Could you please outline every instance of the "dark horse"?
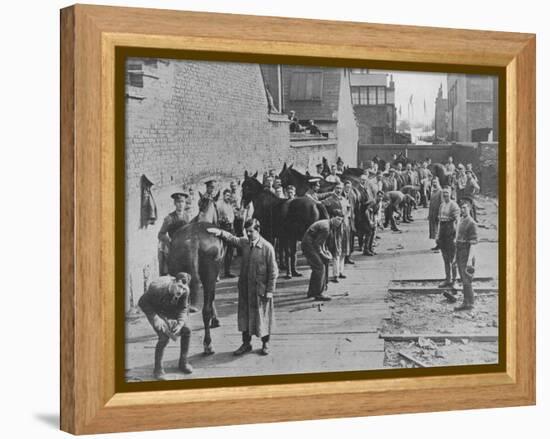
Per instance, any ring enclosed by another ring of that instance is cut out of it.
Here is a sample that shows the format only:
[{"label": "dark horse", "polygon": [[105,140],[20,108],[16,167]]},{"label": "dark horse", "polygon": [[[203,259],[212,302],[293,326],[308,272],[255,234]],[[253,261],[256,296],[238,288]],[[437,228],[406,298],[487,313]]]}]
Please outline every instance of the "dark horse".
[{"label": "dark horse", "polygon": [[218,218],[216,204],[214,199],[200,195],[199,206],[199,214],[191,220],[189,224],[185,225],[176,231],[172,239],[170,252],[168,258],[168,269],[170,274],[174,276],[179,272],[189,273],[191,277],[190,286],[190,304],[195,307],[198,301],[199,285],[199,279],[203,287],[203,301],[202,314],[205,331],[204,344],[204,354],[210,354],[214,353],[211,343],[210,329],[219,326],[214,302],[216,283],[220,265],[224,255],[224,242],[205,231],[209,227],[216,227]]},{"label": "dark horse", "polygon": [[[294,169],[292,164],[288,167],[285,162],[283,168],[279,176],[282,184],[285,189],[288,185],[292,185],[296,187],[296,195],[299,197],[304,196],[310,188],[309,179],[312,177],[308,174],[304,174]],[[331,191],[334,189],[335,183],[331,183],[321,178],[320,183],[320,192],[322,193]]]},{"label": "dark horse", "polygon": [[216,322],[214,304],[216,283],[221,261],[223,260],[224,250],[223,242],[218,238],[207,232],[206,229],[216,225],[205,222],[191,222],[176,231],[172,239],[171,249],[168,258],[168,268],[171,276],[181,271],[191,274],[190,289],[190,297],[192,306],[197,303],[199,287],[199,279],[202,284],[204,300],[202,314],[205,332],[204,341],[204,354],[213,354],[210,331],[211,323]]},{"label": "dark horse", "polygon": [[245,170],[245,176],[242,186],[243,195],[242,200],[245,206],[252,202],[254,207],[254,217],[260,221],[262,236],[273,243],[275,239],[279,239],[281,247],[285,250],[284,254],[287,270],[287,278],[302,275],[296,271],[296,242],[301,240],[306,230],[314,222],[327,216],[321,213],[316,202],[308,197],[298,197],[292,200],[280,199],[268,190],[264,189],[261,183],[256,179],[257,173],[251,176]]}]

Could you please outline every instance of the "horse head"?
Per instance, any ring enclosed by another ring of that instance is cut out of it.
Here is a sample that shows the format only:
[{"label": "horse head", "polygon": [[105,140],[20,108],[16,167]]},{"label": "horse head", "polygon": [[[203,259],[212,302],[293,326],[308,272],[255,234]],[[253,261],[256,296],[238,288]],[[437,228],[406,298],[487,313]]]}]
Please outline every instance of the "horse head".
[{"label": "horse head", "polygon": [[246,170],[244,174],[244,179],[242,183],[242,202],[244,206],[248,206],[249,203],[258,195],[262,192],[263,186],[257,179],[258,172],[250,176]]},{"label": "horse head", "polygon": [[200,197],[198,202],[199,212],[197,219],[198,222],[208,222],[217,225],[219,216],[217,207],[216,202],[219,196],[219,192],[215,197],[211,197],[207,195],[204,195],[199,192]]}]

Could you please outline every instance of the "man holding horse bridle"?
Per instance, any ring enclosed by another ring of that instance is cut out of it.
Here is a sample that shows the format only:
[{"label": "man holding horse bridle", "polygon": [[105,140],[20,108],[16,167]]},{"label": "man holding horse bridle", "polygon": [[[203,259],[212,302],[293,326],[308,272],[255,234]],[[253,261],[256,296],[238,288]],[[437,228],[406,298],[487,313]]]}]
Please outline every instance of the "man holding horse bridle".
[{"label": "man holding horse bridle", "polygon": [[268,355],[270,336],[272,330],[274,309],[273,300],[273,294],[275,290],[278,273],[275,251],[272,245],[260,235],[260,223],[256,218],[251,218],[244,223],[246,237],[239,238],[218,228],[208,228],[207,231],[234,246],[241,248],[242,252],[241,266],[238,284],[238,329],[242,334],[242,344],[233,354],[239,356],[252,350],[251,340],[253,335],[261,338],[262,342],[261,355]]},{"label": "man holding horse bridle", "polygon": [[168,255],[170,251],[171,238],[174,232],[190,221],[189,215],[185,209],[187,199],[190,198],[188,194],[181,192],[175,192],[170,197],[174,200],[175,210],[165,217],[158,235],[159,244],[158,247],[159,276],[164,276],[168,274]]}]

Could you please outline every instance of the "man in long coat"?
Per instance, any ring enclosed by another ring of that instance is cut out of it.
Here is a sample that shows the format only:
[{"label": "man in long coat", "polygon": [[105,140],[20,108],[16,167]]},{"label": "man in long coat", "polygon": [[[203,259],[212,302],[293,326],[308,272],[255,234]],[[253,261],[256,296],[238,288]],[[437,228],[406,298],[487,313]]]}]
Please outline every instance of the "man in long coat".
[{"label": "man in long coat", "polygon": [[221,238],[234,246],[242,249],[242,255],[238,287],[238,329],[242,334],[242,345],[235,351],[233,355],[242,355],[252,350],[251,340],[253,335],[261,338],[262,344],[261,355],[268,355],[270,335],[272,331],[274,312],[273,299],[278,271],[274,247],[260,235],[260,224],[257,219],[251,218],[244,223],[246,237],[237,237],[227,232],[217,228],[208,228],[207,231]]}]

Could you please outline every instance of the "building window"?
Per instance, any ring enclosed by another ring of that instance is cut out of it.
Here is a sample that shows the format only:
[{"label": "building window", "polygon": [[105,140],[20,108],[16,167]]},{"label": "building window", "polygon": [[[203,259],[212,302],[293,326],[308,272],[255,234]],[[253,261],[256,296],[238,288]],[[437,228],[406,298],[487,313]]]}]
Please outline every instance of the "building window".
[{"label": "building window", "polygon": [[352,89],[352,95],[353,105],[384,105],[387,103],[386,92],[386,87],[382,86],[353,86]]},{"label": "building window", "polygon": [[354,74],[367,74],[369,73],[369,69],[355,68],[354,68],[350,71]]},{"label": "building window", "polygon": [[359,89],[358,87],[352,87],[352,92],[351,90],[352,96],[352,104],[354,105],[358,105],[360,104]]},{"label": "building window", "polygon": [[134,87],[143,88],[143,72],[141,63],[133,63],[129,62],[127,65],[127,84]]},{"label": "building window", "polygon": [[321,72],[293,72],[290,84],[290,100],[321,100],[322,94],[323,77]]},{"label": "building window", "polygon": [[386,98],[385,93],[386,95],[386,91],[385,87],[377,87],[377,104],[385,104],[386,102]]}]

